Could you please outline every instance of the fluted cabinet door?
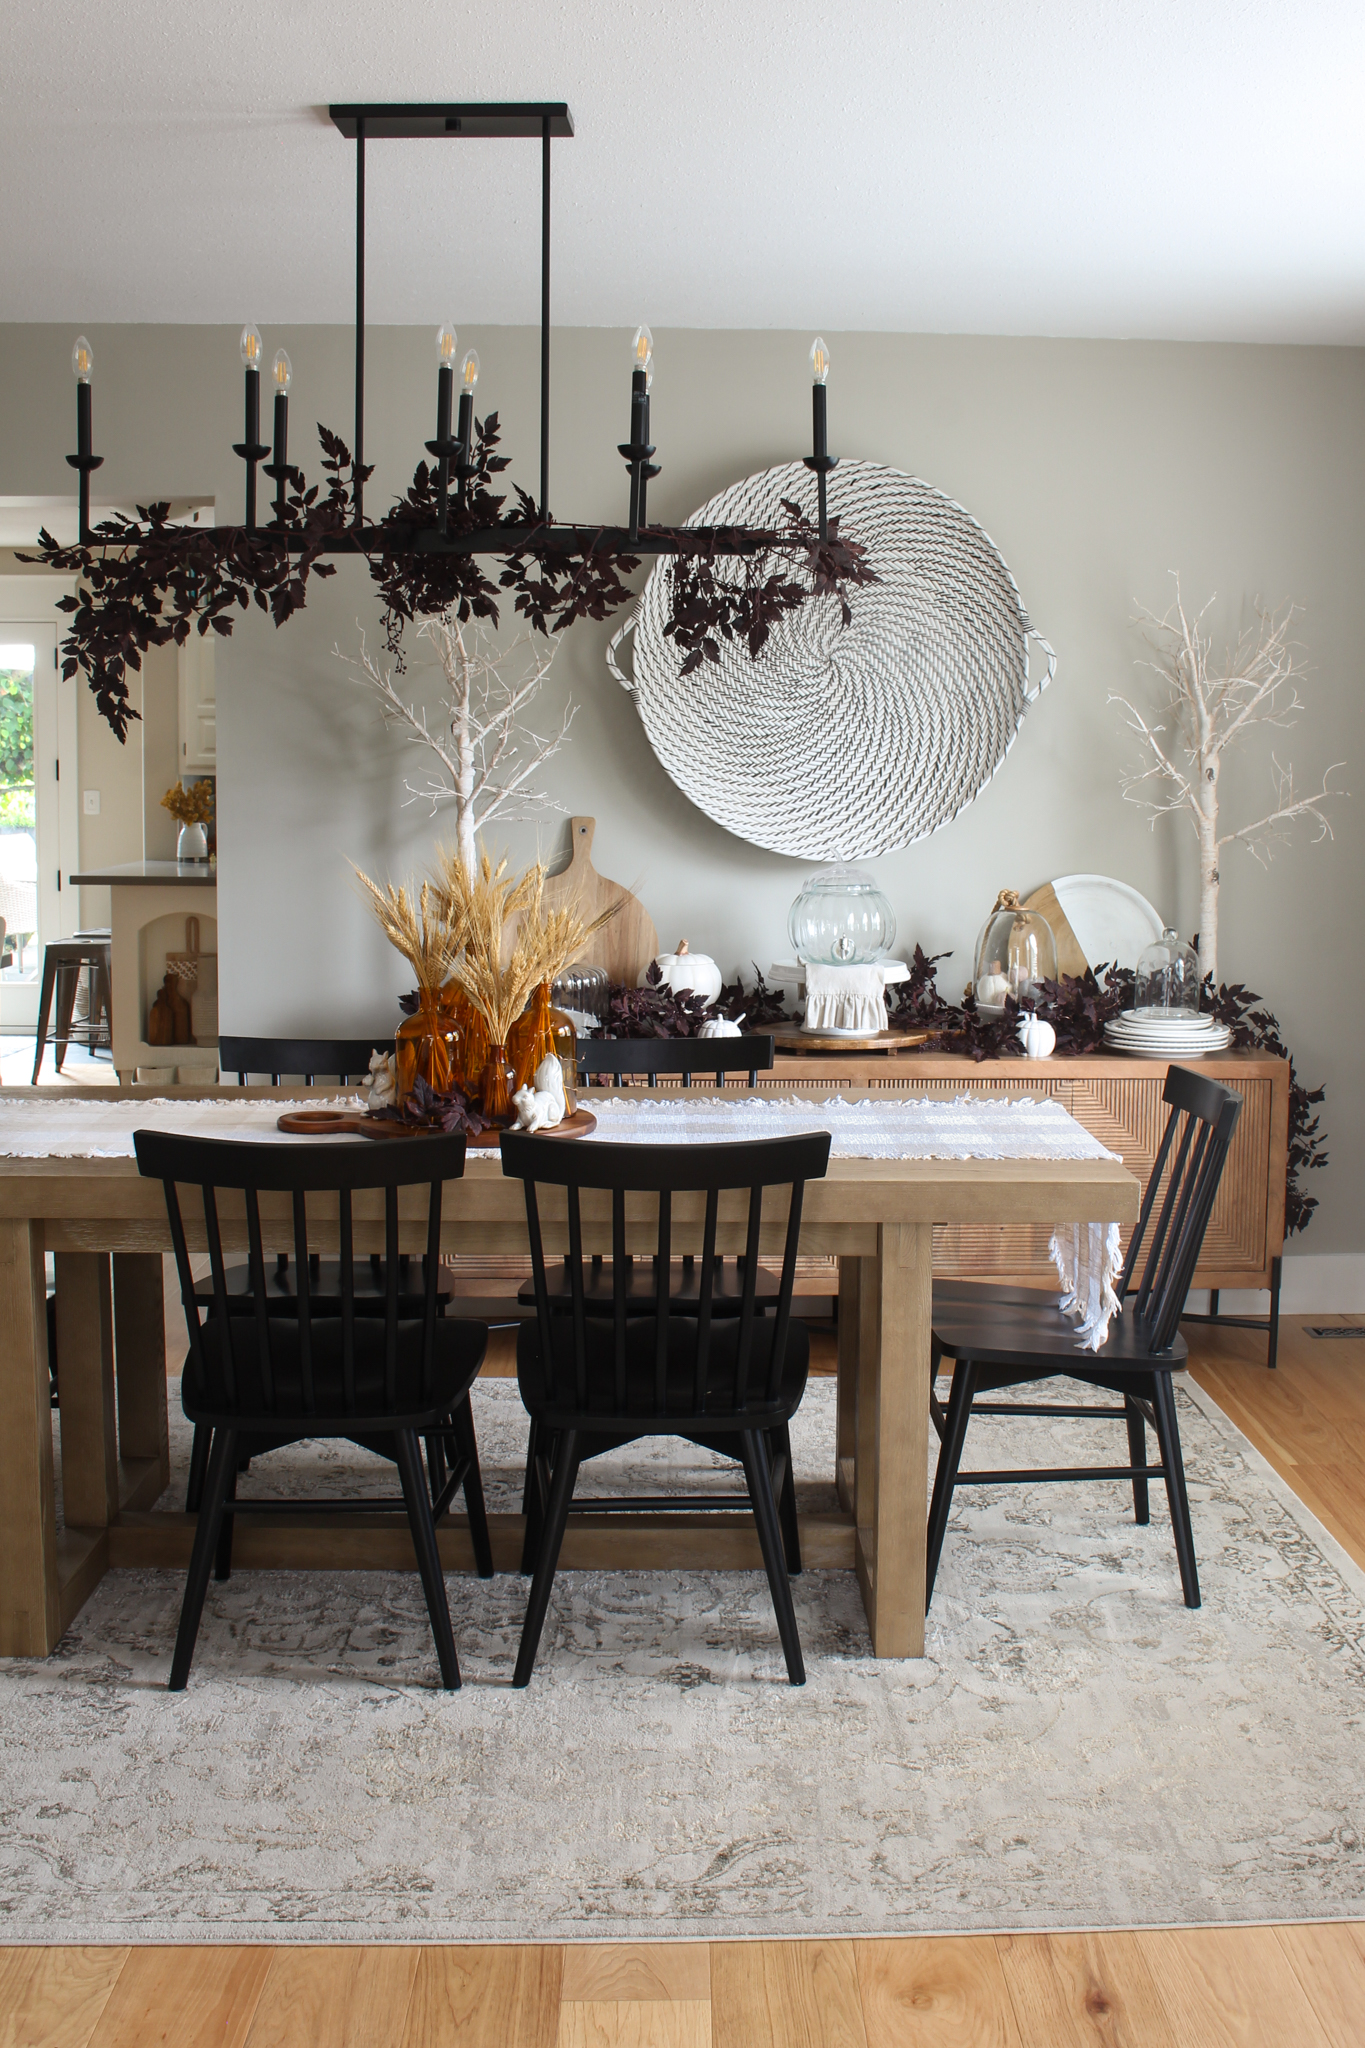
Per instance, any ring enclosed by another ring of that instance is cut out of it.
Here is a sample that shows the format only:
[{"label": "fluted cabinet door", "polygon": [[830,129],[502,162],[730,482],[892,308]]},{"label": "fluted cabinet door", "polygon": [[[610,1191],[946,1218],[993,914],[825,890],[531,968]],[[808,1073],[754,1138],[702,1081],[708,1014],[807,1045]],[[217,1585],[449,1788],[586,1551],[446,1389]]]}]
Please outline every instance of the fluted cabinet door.
[{"label": "fluted cabinet door", "polygon": [[[893,1094],[948,1100],[963,1094],[1057,1099],[1146,1185],[1165,1125],[1165,1063],[1102,1057],[1034,1062],[999,1060],[976,1063],[964,1058],[911,1054],[896,1058],[782,1059],[758,1085],[765,1094]],[[1206,1235],[1195,1286],[1251,1287],[1268,1285],[1270,1261],[1282,1251],[1288,1106],[1288,1064],[1255,1055],[1200,1062],[1197,1069],[1239,1090],[1245,1102]],[[1048,1249],[1051,1229],[1036,1225],[954,1225],[939,1226],[934,1233],[934,1270],[947,1277],[1050,1278],[1054,1272]]]}]

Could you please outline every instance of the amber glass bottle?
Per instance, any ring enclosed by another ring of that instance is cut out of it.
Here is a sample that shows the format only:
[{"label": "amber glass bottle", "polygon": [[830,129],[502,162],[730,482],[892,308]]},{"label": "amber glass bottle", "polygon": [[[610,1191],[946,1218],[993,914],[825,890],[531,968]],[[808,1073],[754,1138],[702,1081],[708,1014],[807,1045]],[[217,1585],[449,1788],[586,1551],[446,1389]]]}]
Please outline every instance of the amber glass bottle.
[{"label": "amber glass bottle", "polygon": [[449,1091],[455,1077],[459,1043],[458,1030],[440,1002],[440,991],[433,989],[422,989],[417,1013],[401,1022],[396,1033],[397,1092],[399,1103],[406,1102],[419,1075],[437,1094]]},{"label": "amber glass bottle", "polygon": [[538,985],[521,1017],[516,1020],[508,1035],[506,1052],[513,1069],[515,1089],[530,1085],[545,1057],[556,1057],[560,1062],[566,1091],[576,1086],[576,1034],[571,1020],[551,1003],[551,983],[547,981]]},{"label": "amber glass bottle", "polygon": [[457,981],[446,982],[440,993],[443,1008],[457,1037],[458,1045],[455,1067],[455,1079],[466,1094],[472,1097],[479,1094],[489,1046],[487,1023]]},{"label": "amber glass bottle", "polygon": [[511,1100],[513,1077],[505,1046],[490,1043],[482,1074],[480,1088],[480,1109],[484,1117],[495,1123],[511,1123],[513,1116]]}]

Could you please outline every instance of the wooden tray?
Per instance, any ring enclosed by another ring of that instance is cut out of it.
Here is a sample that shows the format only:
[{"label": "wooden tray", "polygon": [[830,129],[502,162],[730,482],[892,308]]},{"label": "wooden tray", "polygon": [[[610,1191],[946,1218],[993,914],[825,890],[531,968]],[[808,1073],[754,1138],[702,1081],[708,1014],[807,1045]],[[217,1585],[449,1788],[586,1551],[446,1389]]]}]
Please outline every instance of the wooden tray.
[{"label": "wooden tray", "polygon": [[773,1033],[775,1046],[782,1050],[826,1055],[830,1053],[867,1051],[890,1052],[923,1044],[931,1034],[927,1031],[901,1031],[890,1029],[863,1037],[857,1037],[806,1031],[799,1026],[778,1026]]},{"label": "wooden tray", "polygon": [[[555,1138],[583,1138],[598,1127],[595,1114],[581,1106],[566,1115],[559,1124],[539,1132],[534,1135]],[[500,1128],[487,1130],[468,1140],[469,1148],[490,1148],[499,1144],[503,1133]]]},{"label": "wooden tray", "polygon": [[[292,1135],[357,1135],[380,1140],[395,1136],[436,1135],[429,1127],[409,1125],[365,1114],[326,1109],[287,1112],[277,1118],[277,1129]],[[538,1135],[581,1139],[597,1127],[596,1116],[586,1109],[578,1108],[563,1119],[560,1124]],[[502,1132],[501,1127],[489,1129],[467,1140],[468,1147],[490,1148],[499,1144]]]}]

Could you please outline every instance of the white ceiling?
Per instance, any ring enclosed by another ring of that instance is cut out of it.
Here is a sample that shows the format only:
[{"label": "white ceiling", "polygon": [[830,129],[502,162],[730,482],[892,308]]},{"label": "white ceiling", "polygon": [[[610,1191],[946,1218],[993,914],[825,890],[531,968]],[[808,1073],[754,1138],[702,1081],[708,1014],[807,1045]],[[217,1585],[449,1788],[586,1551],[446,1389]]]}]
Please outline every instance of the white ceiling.
[{"label": "white ceiling", "polygon": [[[321,112],[329,99],[566,99],[578,136],[555,145],[554,319],[568,324],[863,329],[991,333],[1365,341],[1365,5],[1359,0],[674,0],[59,0],[5,0],[0,317],[33,321],[346,321],[351,317],[353,153]],[[453,141],[371,144],[369,318],[374,322],[536,320],[540,154],[535,143]]]}]

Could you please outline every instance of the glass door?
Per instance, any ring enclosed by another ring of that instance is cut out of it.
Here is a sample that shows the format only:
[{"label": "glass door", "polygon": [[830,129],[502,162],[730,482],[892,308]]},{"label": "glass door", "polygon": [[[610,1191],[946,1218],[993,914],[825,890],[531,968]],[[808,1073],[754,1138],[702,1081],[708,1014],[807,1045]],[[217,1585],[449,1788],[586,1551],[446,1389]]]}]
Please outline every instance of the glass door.
[{"label": "glass door", "polygon": [[[0,620],[0,914],[4,935],[0,947],[0,1031],[33,1031],[36,1027],[44,943],[76,930],[78,898],[65,879],[76,860],[78,823],[75,802],[77,772],[74,682],[63,682],[56,669],[56,627],[50,623]],[[64,754],[67,770],[65,786],[60,773]]]}]

